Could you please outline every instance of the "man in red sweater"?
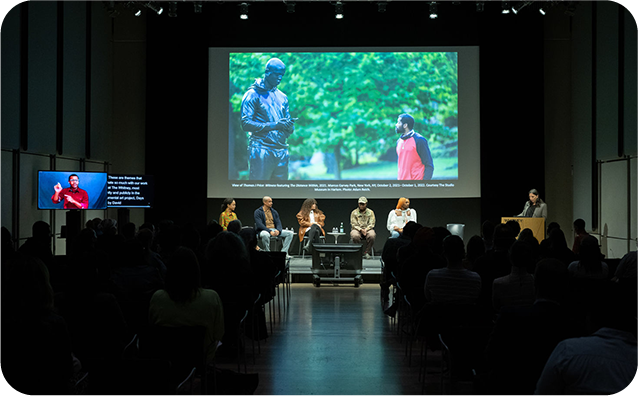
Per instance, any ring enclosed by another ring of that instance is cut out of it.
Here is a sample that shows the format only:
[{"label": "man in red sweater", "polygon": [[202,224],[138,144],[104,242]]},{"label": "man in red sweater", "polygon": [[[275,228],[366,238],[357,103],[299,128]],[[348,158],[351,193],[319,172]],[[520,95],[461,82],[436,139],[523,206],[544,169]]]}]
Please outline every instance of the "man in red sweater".
[{"label": "man in red sweater", "polygon": [[398,157],[398,180],[431,180],[434,169],[433,161],[427,141],[423,136],[413,130],[414,124],[414,118],[408,114],[401,114],[398,118],[396,126],[396,132],[402,135],[397,141],[396,149]]}]

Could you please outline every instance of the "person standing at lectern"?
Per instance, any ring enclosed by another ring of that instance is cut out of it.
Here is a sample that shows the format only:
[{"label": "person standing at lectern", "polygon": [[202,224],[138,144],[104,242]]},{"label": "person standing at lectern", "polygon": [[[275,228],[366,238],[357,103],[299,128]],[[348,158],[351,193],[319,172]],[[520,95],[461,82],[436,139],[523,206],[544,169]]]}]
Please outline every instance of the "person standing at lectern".
[{"label": "person standing at lectern", "polygon": [[288,258],[288,252],[294,235],[293,231],[282,229],[282,225],[279,214],[273,207],[273,201],[271,197],[265,196],[263,199],[263,205],[254,211],[254,218],[257,234],[265,251],[270,251],[270,237],[272,236],[276,237],[281,236],[283,239],[283,245],[282,252],[286,252]]},{"label": "person standing at lectern", "polygon": [[434,168],[432,156],[426,138],[413,130],[414,124],[414,118],[408,114],[400,114],[398,118],[395,129],[397,134],[401,134],[397,141],[396,150],[398,157],[398,180],[431,180],[433,174]]},{"label": "person standing at lectern", "polygon": [[87,209],[89,205],[89,200],[88,193],[84,190],[78,187],[79,183],[79,178],[77,174],[70,174],[68,181],[70,187],[63,189],[60,183],[57,183],[54,187],[54,194],[51,199],[53,203],[57,204],[64,200],[64,209]]},{"label": "person standing at lectern", "polygon": [[531,189],[529,192],[529,199],[526,203],[523,210],[520,214],[516,215],[518,217],[532,217],[539,218],[543,217],[545,220],[547,217],[547,206],[545,202],[539,197],[539,192],[535,189]]},{"label": "person standing at lectern", "polygon": [[306,252],[311,253],[312,243],[316,243],[319,242],[320,236],[325,234],[323,228],[326,216],[324,214],[317,206],[317,202],[314,198],[309,198],[304,201],[300,210],[296,216],[300,225],[299,232],[299,240],[302,244],[305,235],[308,234],[308,242],[302,247]]},{"label": "person standing at lectern", "polygon": [[277,88],[285,73],[286,66],[279,58],[272,58],[266,64],[264,78],[257,78],[245,94],[241,103],[241,123],[243,130],[249,134],[249,180],[288,180],[289,153],[288,149],[287,138],[294,133],[294,119],[290,118],[288,97]]},{"label": "person standing at lectern", "polygon": [[398,238],[403,232],[404,225],[410,221],[417,223],[417,215],[416,210],[409,207],[411,201],[407,198],[403,197],[398,200],[396,209],[390,211],[387,220],[387,228],[391,234],[390,238]]},{"label": "person standing at lectern", "polygon": [[375,241],[376,235],[374,230],[375,222],[375,213],[369,208],[367,208],[367,198],[363,196],[358,199],[358,208],[351,212],[350,220],[352,229],[350,235],[353,240],[353,242],[359,244],[363,238],[366,240],[366,244],[364,252],[364,258],[369,259],[371,258],[370,252]]}]

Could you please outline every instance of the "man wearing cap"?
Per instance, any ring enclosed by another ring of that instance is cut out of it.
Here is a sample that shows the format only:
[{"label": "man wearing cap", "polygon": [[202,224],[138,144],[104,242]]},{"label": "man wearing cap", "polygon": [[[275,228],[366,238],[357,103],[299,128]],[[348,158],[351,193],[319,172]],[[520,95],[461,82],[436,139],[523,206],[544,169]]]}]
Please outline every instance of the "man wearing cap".
[{"label": "man wearing cap", "polygon": [[375,222],[375,216],[373,211],[367,207],[367,198],[363,196],[358,199],[358,208],[352,211],[350,219],[352,229],[350,235],[354,243],[361,243],[362,239],[366,239],[366,243],[364,253],[364,258],[368,259],[371,258],[370,253],[375,240],[376,235],[374,230]]}]

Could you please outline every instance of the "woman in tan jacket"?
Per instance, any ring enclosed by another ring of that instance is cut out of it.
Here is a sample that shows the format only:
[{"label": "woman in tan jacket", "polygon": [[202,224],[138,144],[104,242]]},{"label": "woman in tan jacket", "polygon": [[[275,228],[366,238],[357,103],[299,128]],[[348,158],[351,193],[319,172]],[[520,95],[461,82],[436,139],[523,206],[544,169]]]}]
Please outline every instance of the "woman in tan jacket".
[{"label": "woman in tan jacket", "polygon": [[300,210],[296,216],[300,227],[298,236],[301,244],[305,235],[308,234],[308,242],[302,247],[307,253],[312,253],[311,248],[313,243],[319,242],[320,233],[325,236],[323,228],[325,221],[325,216],[323,212],[318,209],[316,200],[312,198],[309,198],[304,201]]}]

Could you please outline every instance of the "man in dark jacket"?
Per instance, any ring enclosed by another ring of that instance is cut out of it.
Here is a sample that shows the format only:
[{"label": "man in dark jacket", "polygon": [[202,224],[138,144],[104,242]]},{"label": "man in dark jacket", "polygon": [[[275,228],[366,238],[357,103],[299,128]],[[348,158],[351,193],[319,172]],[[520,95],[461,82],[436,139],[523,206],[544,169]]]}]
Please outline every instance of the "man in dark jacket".
[{"label": "man in dark jacket", "polygon": [[290,119],[289,106],[287,96],[277,88],[284,76],[286,67],[280,59],[272,58],[267,62],[263,79],[257,78],[242,98],[241,109],[241,121],[243,130],[249,134],[249,180],[288,180],[288,169],[289,157],[287,139],[294,131],[294,119]]},{"label": "man in dark jacket", "polygon": [[273,204],[272,198],[266,195],[263,199],[263,205],[255,210],[254,215],[255,224],[258,241],[261,241],[262,248],[266,251],[270,251],[270,237],[281,237],[283,240],[283,246],[281,251],[286,253],[288,258],[288,252],[294,235],[293,231],[287,229],[283,230],[280,218],[278,212],[272,208]]}]

